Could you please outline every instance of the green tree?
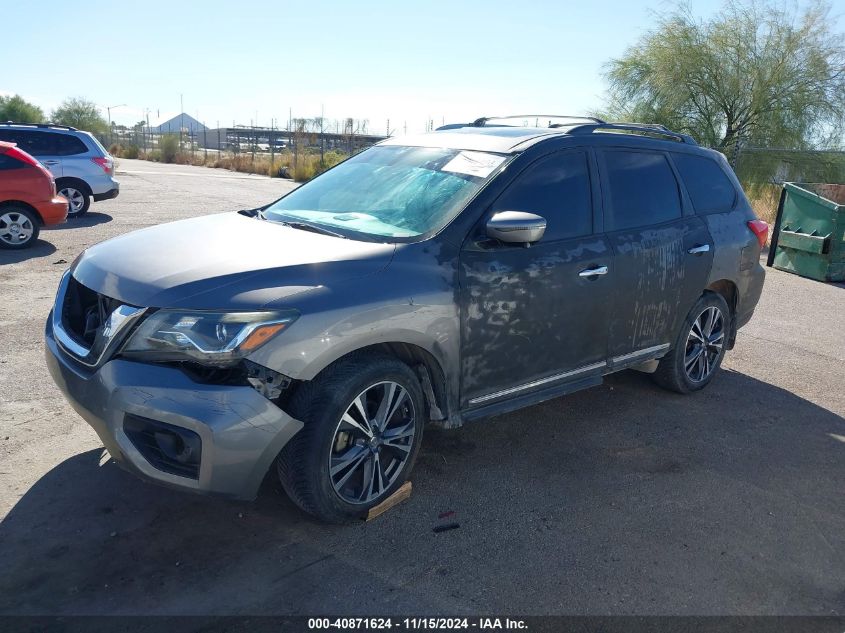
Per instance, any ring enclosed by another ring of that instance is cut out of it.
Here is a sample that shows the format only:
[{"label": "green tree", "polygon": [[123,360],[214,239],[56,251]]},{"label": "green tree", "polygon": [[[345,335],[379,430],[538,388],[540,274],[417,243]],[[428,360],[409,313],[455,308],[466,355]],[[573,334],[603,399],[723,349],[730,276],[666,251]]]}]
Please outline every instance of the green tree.
[{"label": "green tree", "polygon": [[82,98],[68,98],[56,109],[52,113],[52,121],[59,124],[68,125],[76,128],[94,133],[105,134],[108,130],[108,124],[101,114],[99,108],[92,102]]},{"label": "green tree", "polygon": [[695,19],[688,5],[680,5],[667,15],[658,17],[655,28],[643,36],[619,58],[611,60],[606,69],[610,98],[607,116],[621,120],[659,123],[694,136],[700,142],[731,155],[740,140],[762,145],[804,148],[826,143],[841,135],[845,113],[845,37],[832,31],[829,5],[819,0],[799,11],[752,0],[746,3],[729,0],[720,11],[708,19]]},{"label": "green tree", "polygon": [[44,112],[37,106],[24,100],[19,94],[12,96],[0,96],[0,121],[4,122],[8,121],[12,121],[20,123],[38,123],[44,121]]}]

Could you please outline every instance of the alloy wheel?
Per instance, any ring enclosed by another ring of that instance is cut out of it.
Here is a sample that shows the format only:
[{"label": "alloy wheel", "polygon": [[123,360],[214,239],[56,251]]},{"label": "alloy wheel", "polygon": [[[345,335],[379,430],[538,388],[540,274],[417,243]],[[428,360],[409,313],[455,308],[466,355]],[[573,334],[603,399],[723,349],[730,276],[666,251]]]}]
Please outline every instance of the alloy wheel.
[{"label": "alloy wheel", "polygon": [[724,346],[725,334],[725,321],[720,309],[712,306],[707,308],[695,319],[687,338],[684,366],[687,377],[693,382],[698,383],[703,381],[709,377],[715,369]]},{"label": "alloy wheel", "polygon": [[334,491],[344,501],[351,504],[372,503],[384,495],[400,474],[411,455],[416,429],[416,420],[413,402],[408,391],[396,382],[386,381],[374,384],[359,394],[348,407],[338,423],[333,437],[328,465],[330,477]]},{"label": "alloy wheel", "polygon": [[31,219],[24,214],[16,211],[9,211],[0,215],[0,240],[7,244],[14,245],[19,245],[28,242],[32,237],[34,231],[34,227]]},{"label": "alloy wheel", "polygon": [[69,203],[69,214],[73,215],[80,212],[85,203],[85,197],[84,193],[77,189],[72,187],[65,187],[59,191],[59,194],[67,199]]}]

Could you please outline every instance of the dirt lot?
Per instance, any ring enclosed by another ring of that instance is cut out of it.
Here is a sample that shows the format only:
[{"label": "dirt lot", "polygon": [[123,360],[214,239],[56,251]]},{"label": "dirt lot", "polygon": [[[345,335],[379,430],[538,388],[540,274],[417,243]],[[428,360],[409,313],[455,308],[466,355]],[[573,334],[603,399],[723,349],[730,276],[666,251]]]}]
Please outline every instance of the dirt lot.
[{"label": "dirt lot", "polygon": [[[756,317],[743,331],[722,372],[705,392],[686,398],[657,389],[646,376],[629,371],[612,377],[601,387],[452,432],[427,431],[410,501],[372,523],[342,528],[317,524],[301,513],[268,480],[255,503],[235,503],[175,492],[141,482],[104,459],[97,437],[66,403],[52,383],[43,362],[42,329],[61,273],[84,247],[115,235],[163,221],[257,205],[287,191],[289,183],[213,170],[123,160],[118,171],[123,193],[116,200],[95,204],[87,218],[44,233],[35,250],[0,254],[0,330],[4,343],[0,371],[0,614],[469,614],[473,613],[704,614],[845,614],[845,290],[771,270]],[[453,510],[460,529],[433,534],[439,512]]]}]

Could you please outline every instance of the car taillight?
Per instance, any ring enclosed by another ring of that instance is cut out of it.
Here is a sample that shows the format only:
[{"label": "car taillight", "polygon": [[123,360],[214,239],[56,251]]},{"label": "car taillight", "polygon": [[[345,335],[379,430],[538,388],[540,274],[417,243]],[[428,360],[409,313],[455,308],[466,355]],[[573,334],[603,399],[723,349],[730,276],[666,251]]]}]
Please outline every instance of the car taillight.
[{"label": "car taillight", "polygon": [[747,225],[757,238],[762,249],[764,247],[768,238],[768,224],[762,220],[756,219],[747,222]]},{"label": "car taillight", "polygon": [[105,157],[98,157],[96,158],[92,158],[91,160],[103,169],[106,174],[111,175],[113,167],[112,159]]},{"label": "car taillight", "polygon": [[33,167],[40,167],[41,165],[37,160],[27,153],[15,147],[11,147],[6,151],[5,155],[13,158]]}]

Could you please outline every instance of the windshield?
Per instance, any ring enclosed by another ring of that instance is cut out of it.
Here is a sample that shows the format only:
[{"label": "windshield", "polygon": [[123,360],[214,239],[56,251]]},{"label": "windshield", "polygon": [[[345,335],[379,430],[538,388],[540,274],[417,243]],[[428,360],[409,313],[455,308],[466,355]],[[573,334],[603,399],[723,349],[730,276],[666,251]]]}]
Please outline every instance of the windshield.
[{"label": "windshield", "polygon": [[265,209],[263,214],[266,219],[283,222],[308,224],[339,229],[340,233],[361,233],[369,236],[395,238],[412,238],[438,230],[451,221],[480,189],[506,157],[491,153],[448,149],[392,146],[378,146],[356,155],[315,179],[303,185]]}]

